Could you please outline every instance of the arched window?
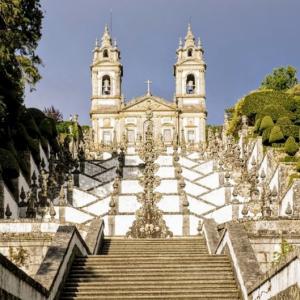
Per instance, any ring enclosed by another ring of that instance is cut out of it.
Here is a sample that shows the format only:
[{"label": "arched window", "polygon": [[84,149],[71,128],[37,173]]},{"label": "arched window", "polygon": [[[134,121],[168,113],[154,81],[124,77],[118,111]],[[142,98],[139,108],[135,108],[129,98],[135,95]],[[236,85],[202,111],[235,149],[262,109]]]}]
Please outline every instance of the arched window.
[{"label": "arched window", "polygon": [[110,95],[111,93],[111,81],[109,76],[108,75],[104,75],[106,76],[103,76],[102,81],[102,94],[105,95]]},{"label": "arched window", "polygon": [[193,74],[189,74],[187,77],[186,82],[186,93],[189,94],[194,94],[195,90],[195,78]]},{"label": "arched window", "polygon": [[103,52],[103,56],[104,58],[108,58],[108,51],[106,48]]},{"label": "arched window", "polygon": [[187,51],[188,57],[192,57],[193,50],[192,49],[188,49],[188,53]]}]

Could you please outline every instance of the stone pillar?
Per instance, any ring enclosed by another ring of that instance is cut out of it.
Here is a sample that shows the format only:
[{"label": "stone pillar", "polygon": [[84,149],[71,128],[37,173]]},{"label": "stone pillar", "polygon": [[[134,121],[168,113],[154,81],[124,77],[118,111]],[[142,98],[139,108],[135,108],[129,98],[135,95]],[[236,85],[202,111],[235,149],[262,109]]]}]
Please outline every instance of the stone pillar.
[{"label": "stone pillar", "polygon": [[71,174],[68,175],[67,190],[67,200],[69,204],[73,205],[73,179],[71,175]]},{"label": "stone pillar", "polygon": [[79,176],[80,172],[77,168],[79,167],[77,166],[75,170],[73,172],[73,178],[74,186],[79,187],[80,187],[80,179],[79,181],[80,177],[79,179],[80,175]]},{"label": "stone pillar", "polygon": [[235,197],[232,201],[232,219],[235,220],[239,219],[239,200],[236,198]]},{"label": "stone pillar", "polygon": [[300,180],[296,180],[294,183],[293,192],[293,214],[295,217],[299,217],[300,215]]},{"label": "stone pillar", "polygon": [[114,236],[115,234],[115,215],[109,215],[108,218],[108,233],[110,236]]}]

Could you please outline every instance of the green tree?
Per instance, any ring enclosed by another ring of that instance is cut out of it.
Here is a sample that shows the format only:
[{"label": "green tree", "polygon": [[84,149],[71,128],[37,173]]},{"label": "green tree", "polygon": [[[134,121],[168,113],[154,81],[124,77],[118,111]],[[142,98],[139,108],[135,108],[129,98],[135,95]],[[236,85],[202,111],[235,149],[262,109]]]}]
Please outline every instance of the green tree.
[{"label": "green tree", "polygon": [[295,137],[290,136],[286,141],[284,147],[285,151],[288,155],[293,156],[296,154],[299,149],[299,147],[294,138]]},{"label": "green tree", "polygon": [[284,136],[280,128],[280,127],[275,125],[271,130],[269,138],[269,142],[270,144],[275,143],[282,142],[280,141],[284,140]]},{"label": "green tree", "polygon": [[297,71],[294,67],[290,66],[286,66],[288,67],[283,67],[275,68],[271,74],[267,75],[263,81],[262,80],[261,87],[263,89],[271,89],[279,91],[284,91],[296,85],[298,81],[296,75]]}]

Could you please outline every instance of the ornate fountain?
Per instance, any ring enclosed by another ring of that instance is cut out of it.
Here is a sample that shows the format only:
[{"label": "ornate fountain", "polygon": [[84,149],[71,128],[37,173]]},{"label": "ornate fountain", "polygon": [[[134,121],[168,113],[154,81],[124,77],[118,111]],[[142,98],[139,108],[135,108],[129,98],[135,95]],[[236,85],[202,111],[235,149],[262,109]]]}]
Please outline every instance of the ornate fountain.
[{"label": "ornate fountain", "polygon": [[143,192],[138,194],[138,200],[142,205],[136,212],[136,218],[126,235],[128,238],[165,238],[174,236],[168,228],[164,220],[162,211],[157,207],[157,203],[161,200],[161,193],[155,192],[155,188],[160,185],[160,178],[154,175],[158,169],[158,165],[154,164],[160,153],[156,150],[153,134],[153,121],[152,119],[153,115],[149,101],[147,113],[146,114],[146,127],[145,138],[143,147],[140,148],[139,153],[140,158],[144,161],[144,171],[139,183],[143,186],[144,190]]}]

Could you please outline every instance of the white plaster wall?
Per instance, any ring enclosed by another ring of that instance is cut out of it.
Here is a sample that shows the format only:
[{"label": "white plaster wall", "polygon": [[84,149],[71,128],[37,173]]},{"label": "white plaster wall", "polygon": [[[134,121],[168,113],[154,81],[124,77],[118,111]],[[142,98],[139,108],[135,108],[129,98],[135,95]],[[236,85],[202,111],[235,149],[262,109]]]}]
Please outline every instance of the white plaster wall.
[{"label": "white plaster wall", "polygon": [[121,193],[124,194],[130,194],[142,192],[143,190],[142,186],[139,184],[138,180],[122,180],[121,185]]},{"label": "white plaster wall", "polygon": [[35,162],[34,161],[34,160],[31,154],[30,155],[31,172],[31,176],[35,170],[35,173],[38,178],[39,172],[39,170]]},{"label": "white plaster wall", "polygon": [[253,300],[267,300],[275,296],[282,291],[286,290],[289,287],[295,284],[300,285],[300,261],[298,257],[297,259],[291,262],[258,288],[251,294]]},{"label": "white plaster wall", "polygon": [[125,165],[128,166],[134,166],[138,165],[142,163],[145,163],[136,155],[129,155],[131,156],[126,155],[125,160]]},{"label": "white plaster wall", "polygon": [[15,201],[13,196],[5,184],[4,185],[4,211],[6,208],[8,204],[12,213],[11,218],[14,219],[18,218],[19,207]]},{"label": "white plaster wall", "polygon": [[179,196],[175,195],[163,195],[161,200],[157,205],[159,208],[160,209],[165,212],[179,212],[180,204]]},{"label": "white plaster wall", "polygon": [[28,189],[29,191],[29,186],[21,170],[20,169],[19,178],[18,176],[18,181],[19,195],[20,195],[22,187],[23,187],[25,194],[27,194]]},{"label": "white plaster wall", "polygon": [[[49,162],[48,164],[48,159],[45,152],[42,147],[40,143],[39,146],[41,159],[44,159],[45,165],[45,167],[48,171]],[[49,146],[48,144],[48,148],[49,150]]]},{"label": "white plaster wall", "polygon": [[115,235],[126,235],[126,234],[131,226],[132,226],[134,219],[135,221],[135,216],[133,215],[118,215],[116,216],[115,217]]},{"label": "white plaster wall", "polygon": [[199,222],[199,220],[196,216],[190,215],[190,235],[198,235],[198,230],[197,230]]},{"label": "white plaster wall", "polygon": [[[76,223],[80,224],[93,219],[93,217],[75,208],[71,207],[65,207],[65,221],[67,222]],[[54,206],[56,213],[55,219],[59,220],[59,206]]]},{"label": "white plaster wall", "polygon": [[183,224],[182,215],[164,215],[163,217],[166,222],[166,224],[169,228],[170,231],[172,231],[174,236],[181,236],[182,234],[182,228]]},{"label": "white plaster wall", "polygon": [[222,187],[221,188],[214,190],[200,197],[203,199],[215,205],[221,206],[225,204],[225,189],[226,188]]},{"label": "white plaster wall", "polygon": [[188,180],[192,181],[200,177],[201,175],[198,173],[184,167],[182,169],[182,176],[185,178],[190,179]]},{"label": "white plaster wall", "polygon": [[123,169],[123,175],[125,178],[128,177],[139,177],[137,176],[141,175],[141,171],[137,168],[139,167],[126,167],[124,168]]},{"label": "white plaster wall", "polygon": [[207,212],[215,208],[216,207],[208,204],[207,204],[204,202],[188,195],[189,207],[190,211],[197,214],[202,214]]},{"label": "white plaster wall", "polygon": [[218,224],[230,221],[231,219],[232,221],[232,207],[231,205],[227,205],[227,206],[222,207],[211,213],[205,216],[205,217],[214,219]]},{"label": "white plaster wall", "polygon": [[79,174],[79,178],[80,186],[81,189],[88,190],[88,189],[96,187],[98,184],[99,186],[99,182],[93,179],[82,174]]},{"label": "white plaster wall", "polygon": [[194,162],[189,159],[188,159],[184,157],[180,157],[179,163],[183,166],[187,168],[191,168],[197,165],[198,164]]},{"label": "white plaster wall", "polygon": [[164,165],[162,166],[173,166],[173,160],[172,156],[165,156],[167,155],[163,156],[161,156],[163,155],[159,156],[157,160],[154,162],[160,165],[160,166]]},{"label": "white plaster wall", "polygon": [[174,178],[175,176],[174,167],[160,167],[156,173],[156,176],[158,176],[162,178]]},{"label": "white plaster wall", "polygon": [[193,169],[199,172],[205,174],[211,173],[213,169],[213,162],[211,159],[210,161],[203,163],[202,163],[198,166]]},{"label": "white plaster wall", "polygon": [[97,198],[95,195],[90,194],[75,187],[73,189],[73,206],[76,207],[81,207],[87,205],[92,202],[98,199]]},{"label": "white plaster wall", "polygon": [[155,189],[156,192],[165,193],[177,193],[177,180],[161,180],[161,182],[159,186]]},{"label": "white plaster wall", "polygon": [[192,183],[188,181],[185,181],[186,185],[185,190],[186,191],[190,194],[194,196],[197,196],[208,191],[209,190],[205,188],[198,185]]},{"label": "white plaster wall", "polygon": [[278,192],[279,188],[279,169],[277,166],[277,168],[273,175],[269,185],[271,189],[272,190],[275,185],[276,187]]},{"label": "white plaster wall", "polygon": [[280,204],[280,216],[285,216],[287,215],[285,211],[286,211],[288,204],[289,203],[292,210],[293,210],[293,186],[291,186],[291,187],[287,192],[283,198]]},{"label": "white plaster wall", "polygon": [[197,183],[198,183],[207,187],[211,189],[214,189],[219,187],[219,173],[215,172],[197,181]]},{"label": "white plaster wall", "polygon": [[94,214],[98,216],[102,215],[108,212],[109,211],[109,207],[110,197],[108,197],[102,200],[97,201],[97,202],[90,205],[84,208],[83,209],[83,210]]},{"label": "white plaster wall", "polygon": [[104,185],[94,189],[92,192],[93,194],[97,195],[97,196],[102,198],[106,197],[111,193],[113,189],[112,185],[113,183],[111,182],[109,183],[108,183]]},{"label": "white plaster wall", "polygon": [[142,205],[137,201],[137,197],[133,195],[123,195],[119,196],[119,212],[131,212],[135,213],[135,211]]}]

